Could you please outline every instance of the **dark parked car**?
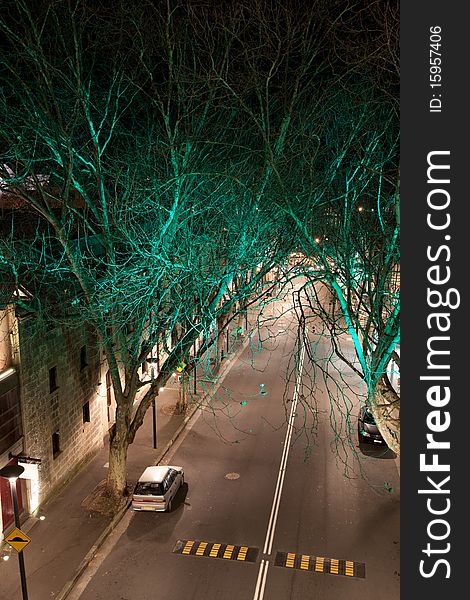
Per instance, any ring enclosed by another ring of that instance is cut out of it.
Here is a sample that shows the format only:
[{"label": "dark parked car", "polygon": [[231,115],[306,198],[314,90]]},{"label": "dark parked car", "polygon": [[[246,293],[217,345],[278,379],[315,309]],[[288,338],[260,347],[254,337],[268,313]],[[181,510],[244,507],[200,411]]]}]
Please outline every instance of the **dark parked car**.
[{"label": "dark parked car", "polygon": [[368,406],[363,406],[360,410],[358,421],[358,438],[360,443],[371,443],[383,445],[386,444],[376,424],[373,416]]}]

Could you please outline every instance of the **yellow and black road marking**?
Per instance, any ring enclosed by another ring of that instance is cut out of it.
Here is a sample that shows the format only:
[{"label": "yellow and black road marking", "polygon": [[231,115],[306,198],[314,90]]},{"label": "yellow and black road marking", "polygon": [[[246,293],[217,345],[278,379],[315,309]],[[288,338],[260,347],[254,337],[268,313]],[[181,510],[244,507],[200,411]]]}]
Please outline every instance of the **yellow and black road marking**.
[{"label": "yellow and black road marking", "polygon": [[195,556],[203,556],[207,557],[248,562],[256,562],[259,550],[259,548],[246,546],[209,542],[197,540],[177,540],[172,552],[179,554]]},{"label": "yellow and black road marking", "polygon": [[274,564],[281,567],[290,568],[329,574],[360,578],[365,578],[365,564],[352,561],[301,554],[281,552],[277,552]]}]

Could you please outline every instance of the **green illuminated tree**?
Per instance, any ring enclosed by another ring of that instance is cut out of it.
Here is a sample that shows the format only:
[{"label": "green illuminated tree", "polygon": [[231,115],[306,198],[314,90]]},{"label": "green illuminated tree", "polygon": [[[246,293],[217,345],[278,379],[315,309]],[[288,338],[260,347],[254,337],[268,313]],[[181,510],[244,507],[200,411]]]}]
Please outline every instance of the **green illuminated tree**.
[{"label": "green illuminated tree", "polygon": [[[253,157],[240,140],[242,129],[233,125],[237,111],[221,102],[220,87],[208,85],[205,66],[200,73],[190,38],[190,15],[155,7],[151,30],[131,21],[125,6],[111,15],[82,3],[37,4],[32,10],[26,2],[11,3],[0,24],[10,50],[1,57],[2,93],[0,111],[2,202],[5,217],[2,238],[2,271],[18,284],[23,283],[34,297],[26,308],[41,318],[72,327],[74,323],[86,323],[96,333],[109,366],[116,403],[115,423],[111,430],[107,492],[116,502],[126,492],[125,455],[154,397],[199,338],[199,356],[215,341],[212,323],[226,324],[228,317],[262,291],[262,277],[283,256],[281,223],[266,220],[258,209],[257,181],[244,178],[244,170]],[[138,368],[157,343],[167,355],[155,380],[145,384],[139,381]],[[144,384],[147,388],[134,408],[135,396]],[[202,43],[193,33],[192,42]]]},{"label": "green illuminated tree", "polygon": [[[324,325],[324,332],[331,340],[333,352],[328,367],[322,367],[312,351],[309,356],[324,372],[330,387],[332,400],[345,417],[336,433],[350,442],[350,401],[329,375],[339,357],[364,382],[368,398],[384,436],[392,449],[399,452],[399,397],[391,385],[387,373],[392,357],[399,363],[395,349],[399,341],[399,193],[397,95],[398,79],[398,7],[393,3],[372,3],[363,9],[344,5],[339,18],[337,8],[331,11],[324,4],[270,13],[265,4],[254,2],[248,15],[242,10],[234,11],[230,32],[244,68],[237,71],[237,64],[214,66],[214,75],[225,89],[258,141],[262,179],[261,208],[268,216],[277,212],[286,215],[285,228],[308,259],[308,285],[305,290],[310,299],[308,314],[300,314],[301,326],[320,317]],[[355,358],[351,359],[342,351],[337,339],[346,329],[353,337]],[[337,307],[334,314],[328,313],[319,297],[317,281],[330,292]],[[250,85],[249,102],[245,93],[246,80]],[[250,30],[248,41],[243,35]]]},{"label": "green illuminated tree", "polygon": [[308,279],[302,290],[308,300],[306,304],[298,303],[301,328],[307,340],[307,326],[331,342],[331,358],[326,362],[316,354],[316,344],[306,344],[309,357],[322,370],[332,401],[346,418],[337,425],[337,440],[340,445],[350,439],[350,415],[353,405],[352,399],[359,391],[343,372],[338,359],[365,384],[363,392],[389,448],[399,454],[399,393],[389,380],[393,360],[399,367],[399,356],[396,350],[400,340],[399,197],[398,150],[398,127],[393,104],[380,102],[372,93],[356,90],[353,96],[344,91],[336,95],[334,106],[330,107],[332,123],[324,128],[323,134],[326,150],[322,158],[327,166],[323,173],[323,180],[300,191],[294,199],[280,205],[291,219],[301,249],[306,257],[304,273]]},{"label": "green illuminated tree", "polygon": [[[264,277],[299,247],[315,263],[315,272],[308,272],[313,285],[320,280],[340,301],[342,314],[326,318],[315,299],[316,285],[309,287],[313,313],[320,313],[334,345],[338,331],[355,331],[355,348],[361,369],[351,363],[369,387],[371,401],[384,380],[384,374],[396,331],[395,297],[390,278],[397,266],[396,189],[393,118],[373,94],[347,92],[348,73],[357,73],[361,57],[346,65],[337,60],[339,37],[332,25],[336,8],[323,1],[292,4],[257,0],[227,4],[151,2],[101,4],[87,1],[27,2],[6,2],[0,21],[5,51],[0,59],[0,163],[5,219],[1,237],[2,271],[34,296],[26,308],[42,318],[69,326],[86,323],[96,334],[109,366],[117,405],[115,424],[110,433],[108,492],[115,500],[125,492],[125,455],[153,399],[179,364],[212,352],[220,362],[226,328],[243,320],[244,313],[265,291]],[[157,345],[164,350],[164,362],[135,407],[133,403],[142,385],[137,368]],[[359,203],[378,212],[358,214]],[[314,241],[319,228],[329,244]],[[188,360],[198,338],[198,356]],[[336,40],[333,51],[328,45],[331,36]]]}]

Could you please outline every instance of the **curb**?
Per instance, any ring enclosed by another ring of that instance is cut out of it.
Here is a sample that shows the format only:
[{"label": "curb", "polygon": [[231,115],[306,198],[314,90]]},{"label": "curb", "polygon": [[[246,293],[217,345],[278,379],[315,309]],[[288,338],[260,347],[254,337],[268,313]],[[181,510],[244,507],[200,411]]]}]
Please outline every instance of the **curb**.
[{"label": "curb", "polygon": [[395,464],[397,469],[399,478],[401,478],[400,465],[400,456],[398,456],[395,460]]},{"label": "curb", "polygon": [[[131,505],[131,499],[120,510],[106,527],[84,557],[76,571],[72,579],[66,582],[56,597],[56,600],[64,600],[69,596],[75,585],[97,553],[107,538],[120,522]],[[189,420],[193,417],[197,410],[201,408],[207,400],[211,397],[211,393],[206,393],[198,404],[194,406],[177,429],[172,437],[162,450],[155,460],[155,464],[159,463],[167,453],[186,427]],[[234,355],[229,358],[225,363],[222,370],[218,375],[219,380],[213,392],[216,391],[225,377],[248,344],[250,337],[247,335]]]},{"label": "curb", "polygon": [[78,580],[81,576],[104,542],[105,540],[125,515],[132,501],[128,501],[125,505],[112,520],[100,535],[89,551],[87,553],[77,569],[72,579],[67,582],[57,596],[57,600],[64,600],[70,593]]}]

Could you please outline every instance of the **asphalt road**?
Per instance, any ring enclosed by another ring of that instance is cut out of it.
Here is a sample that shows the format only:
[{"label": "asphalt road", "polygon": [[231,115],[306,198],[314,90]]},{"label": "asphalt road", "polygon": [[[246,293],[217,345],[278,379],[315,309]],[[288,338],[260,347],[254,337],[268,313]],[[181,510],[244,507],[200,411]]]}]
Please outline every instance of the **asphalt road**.
[{"label": "asphalt road", "polygon": [[[77,589],[82,600],[168,600],[283,600],[332,599],[399,600],[399,482],[396,461],[380,448],[359,448],[356,433],[357,406],[350,407],[352,435],[348,439],[338,413],[343,409],[333,406],[326,394],[321,369],[313,369],[304,351],[297,354],[297,365],[288,364],[295,337],[290,316],[264,331],[264,349],[248,348],[226,378],[211,406],[199,417],[165,462],[184,466],[186,483],[176,496],[171,513],[128,513],[100,552]],[[332,373],[341,390],[356,381],[346,370]],[[318,355],[328,353],[319,337],[312,333],[310,342]],[[314,412],[304,408],[313,396],[316,404]],[[286,371],[291,375],[286,389]]]}]

